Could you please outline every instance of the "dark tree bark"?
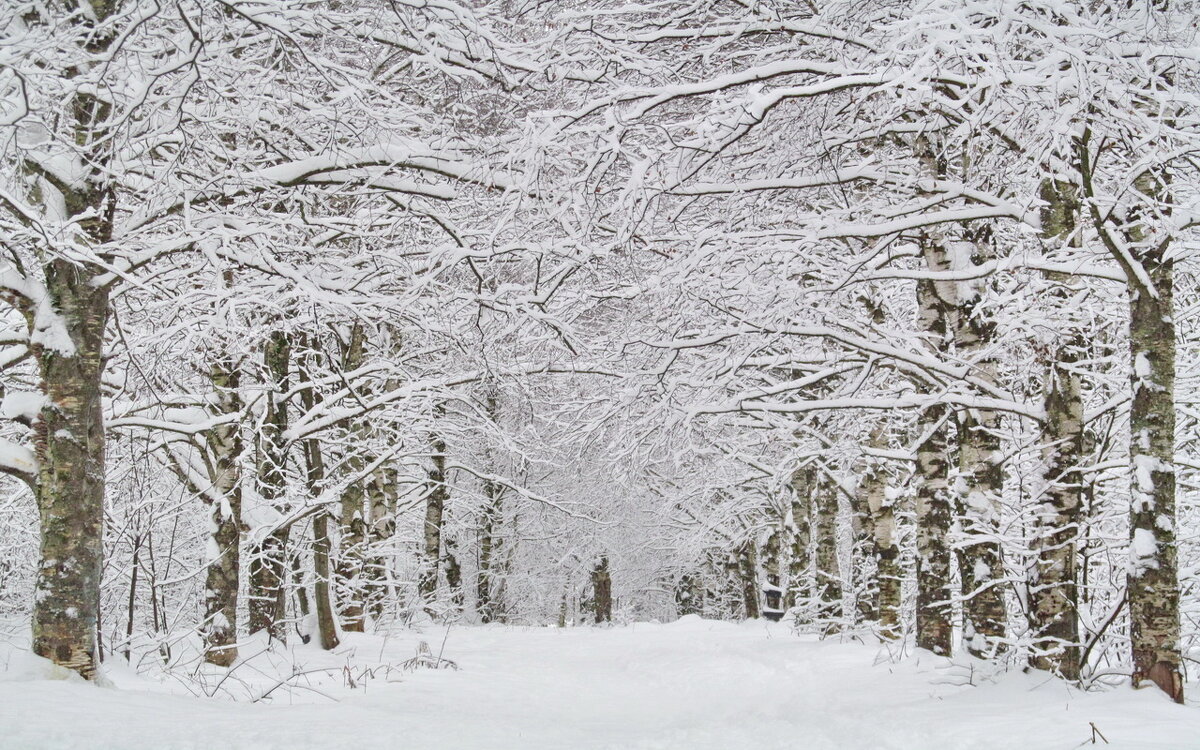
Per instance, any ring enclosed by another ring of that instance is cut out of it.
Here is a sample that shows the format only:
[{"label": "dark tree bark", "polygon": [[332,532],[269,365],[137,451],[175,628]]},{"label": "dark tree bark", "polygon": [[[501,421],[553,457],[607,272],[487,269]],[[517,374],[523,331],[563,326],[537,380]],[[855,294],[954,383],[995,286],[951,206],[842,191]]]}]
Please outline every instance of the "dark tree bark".
[{"label": "dark tree bark", "polygon": [[609,623],[612,619],[612,597],[611,578],[609,570],[609,561],[607,556],[602,556],[594,568],[591,574],[595,620],[596,624]]},{"label": "dark tree bark", "polygon": [[[495,574],[495,564],[499,551],[498,525],[502,522],[504,488],[498,482],[485,478],[482,482],[485,501],[480,520],[478,569],[476,587],[476,608],[481,622],[487,623],[495,620],[500,604],[496,599]],[[486,392],[484,407],[493,423],[498,424],[500,419],[499,399],[494,386],[489,386]],[[495,474],[499,467],[494,451],[489,451],[489,472]]]},{"label": "dark tree bark", "polygon": [[484,480],[485,505],[480,521],[478,574],[476,587],[477,609],[481,622],[486,623],[491,622],[495,619],[499,604],[496,600],[493,579],[495,574],[494,563],[499,544],[496,534],[502,511],[502,491],[495,482]]},{"label": "dark tree bark", "polygon": [[309,617],[311,613],[311,606],[307,590],[306,573],[303,560],[301,555],[295,554],[290,556],[291,584],[290,588],[296,599],[295,610],[298,614],[296,630],[303,644],[308,644],[311,640],[311,633],[309,629]]},{"label": "dark tree bark", "polygon": [[[330,534],[330,513],[323,508],[312,517],[314,580],[314,601],[320,645],[325,650],[332,650],[340,644],[335,618],[332,591],[333,573],[331,563],[332,541]],[[309,496],[315,500],[320,498],[325,482],[325,468],[320,439],[310,437],[302,441],[306,467],[306,484]],[[320,400],[314,388],[303,389],[301,402],[306,412],[311,413]],[[317,355],[310,347],[305,359],[300,360],[301,364],[298,373],[302,382],[312,382],[306,363],[308,359]]]},{"label": "dark tree bark", "polygon": [[704,595],[700,588],[696,578],[690,574],[684,574],[677,582],[675,588],[675,600],[679,616],[684,616],[692,614],[702,614]]},{"label": "dark tree bark", "polygon": [[450,593],[451,603],[457,612],[461,612],[464,602],[464,594],[461,565],[458,559],[458,545],[453,536],[445,535],[443,545],[445,550],[444,559],[444,567],[447,586]]},{"label": "dark tree bark", "polygon": [[[340,503],[339,536],[339,552],[336,573],[340,595],[339,611],[342,629],[347,632],[363,632],[365,623],[367,522],[365,518],[369,479],[350,484],[343,490]],[[357,474],[367,465],[365,457],[355,454],[345,462],[348,472]]]},{"label": "dark tree bark", "polygon": [[742,601],[744,614],[747,619],[757,619],[761,617],[760,587],[758,583],[757,566],[757,553],[756,546],[753,541],[747,540],[735,550],[733,567]]},{"label": "dark tree bark", "polygon": [[442,536],[445,508],[449,495],[445,472],[446,452],[446,445],[440,435],[431,435],[432,454],[430,467],[428,471],[428,484],[426,496],[426,509],[423,529],[424,543],[424,556],[421,573],[418,582],[418,591],[428,610],[436,596],[440,571]]},{"label": "dark tree bark", "polygon": [[130,583],[127,610],[127,623],[124,655],[128,664],[131,660],[131,645],[133,636],[139,568],[139,561],[143,538],[140,534],[133,537],[132,544],[133,548],[132,553]]},{"label": "dark tree bark", "polygon": [[[287,404],[284,396],[290,388],[291,343],[286,333],[277,330],[268,339],[264,353],[264,369],[267,376],[266,413],[259,438],[258,490],[262,499],[282,511],[283,494],[286,490],[286,472],[288,452],[283,436],[288,426]],[[267,630],[273,639],[286,640],[286,629],[283,623],[286,601],[288,526],[266,536],[251,550],[249,569],[249,632]]]},{"label": "dark tree bark", "polygon": [[313,518],[312,522],[314,541],[314,599],[317,618],[320,646],[326,650],[332,650],[340,644],[332,606],[330,553],[332,544],[329,533],[330,514],[326,512],[318,512]]}]

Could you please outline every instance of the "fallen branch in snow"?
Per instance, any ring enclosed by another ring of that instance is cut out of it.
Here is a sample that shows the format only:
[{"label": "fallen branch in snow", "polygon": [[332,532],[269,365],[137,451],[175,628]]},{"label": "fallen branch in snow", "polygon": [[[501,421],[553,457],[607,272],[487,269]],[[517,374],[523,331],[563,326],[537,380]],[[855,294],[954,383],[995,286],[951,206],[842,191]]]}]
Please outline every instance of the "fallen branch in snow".
[{"label": "fallen branch in snow", "polygon": [[[291,674],[281,678],[277,681],[269,688],[258,696],[252,699],[250,703],[256,703],[266,698],[277,689],[286,685],[294,679],[316,673],[324,673],[337,672],[339,668],[334,667],[332,668],[320,668],[305,670],[293,670]],[[299,687],[310,690],[331,700],[337,702],[337,699],[310,686],[295,685],[292,687]]]},{"label": "fallen branch in snow", "polygon": [[1089,740],[1087,740],[1074,747],[1081,747],[1088,744],[1097,744],[1096,741],[1097,737],[1103,741],[1105,745],[1110,743],[1098,729],[1094,723],[1095,722],[1088,722],[1092,733]]}]

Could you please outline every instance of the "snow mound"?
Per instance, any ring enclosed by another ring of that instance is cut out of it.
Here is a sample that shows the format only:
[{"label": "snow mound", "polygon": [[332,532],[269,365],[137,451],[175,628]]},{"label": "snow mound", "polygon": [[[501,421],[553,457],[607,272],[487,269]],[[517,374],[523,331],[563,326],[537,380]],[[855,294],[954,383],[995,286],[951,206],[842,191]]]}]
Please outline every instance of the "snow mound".
[{"label": "snow mound", "polygon": [[77,673],[55,664],[51,661],[30,652],[14,650],[8,654],[0,669],[0,682],[27,682],[48,680],[53,681],[68,681],[85,682]]}]

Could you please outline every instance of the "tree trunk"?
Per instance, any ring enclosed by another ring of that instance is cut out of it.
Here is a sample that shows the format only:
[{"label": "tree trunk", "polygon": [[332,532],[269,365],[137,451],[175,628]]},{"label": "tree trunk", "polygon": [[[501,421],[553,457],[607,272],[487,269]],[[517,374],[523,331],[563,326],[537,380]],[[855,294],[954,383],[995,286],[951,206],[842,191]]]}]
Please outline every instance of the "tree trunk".
[{"label": "tree trunk", "polygon": [[898,638],[901,632],[902,594],[902,584],[903,572],[900,565],[900,554],[899,539],[894,510],[894,501],[886,496],[879,498],[882,502],[875,527],[876,539],[878,595],[878,628],[881,635],[888,639]]},{"label": "tree trunk", "polygon": [[791,509],[787,521],[790,533],[790,541],[788,575],[784,598],[784,609],[788,610],[809,604],[812,590],[811,566],[811,495],[814,478],[812,467],[803,467],[794,471],[791,478],[792,498]]},{"label": "tree trunk", "polygon": [[609,623],[612,619],[612,598],[611,579],[609,569],[609,561],[607,556],[602,556],[591,573],[595,619],[596,624]]},{"label": "tree trunk", "polygon": [[[924,408],[916,424],[923,440],[917,451],[916,472],[917,570],[916,634],[917,646],[944,656],[950,655],[952,646],[951,593],[951,556],[949,544],[953,499],[950,483],[950,469],[957,456],[951,441],[949,421],[952,415],[944,405],[934,404]],[[926,347],[937,352],[952,344],[955,291],[954,282],[923,279],[917,282],[919,328],[926,337]],[[950,270],[946,252],[940,241],[925,236],[920,244],[930,271]]]},{"label": "tree trunk", "polygon": [[[1129,272],[1132,405],[1130,409],[1130,455],[1132,478],[1130,520],[1131,562],[1128,579],[1134,685],[1150,679],[1177,702],[1183,702],[1183,686],[1181,674],[1179,588],[1177,563],[1174,450],[1175,430],[1175,332],[1173,302],[1173,261],[1167,254],[1167,247],[1138,229],[1131,232],[1130,248],[1150,284],[1138,283],[1135,274]],[[1144,195],[1155,195],[1160,191],[1143,183],[1154,178],[1143,175],[1136,185]]]},{"label": "tree trunk", "polygon": [[[268,338],[264,353],[264,364],[267,377],[266,412],[259,440],[258,488],[260,497],[281,512],[286,485],[287,448],[282,437],[288,426],[287,404],[283,397],[290,388],[290,370],[291,348],[287,334],[277,330]],[[249,572],[249,625],[251,633],[266,629],[275,640],[286,640],[286,634],[283,622],[286,600],[286,575],[288,531],[286,527],[264,537],[251,552]]]},{"label": "tree trunk", "polygon": [[818,619],[825,635],[840,630],[843,614],[843,589],[838,554],[838,489],[833,478],[829,477],[824,480],[818,480],[813,487],[816,502],[815,515],[816,547],[816,575],[818,595]]},{"label": "tree trunk", "polygon": [[331,586],[332,573],[330,559],[332,544],[329,533],[330,513],[322,511],[313,516],[314,554],[314,596],[320,644],[324,650],[332,650],[340,644],[333,610]]},{"label": "tree trunk", "polygon": [[[214,665],[230,667],[238,658],[237,639],[237,603],[240,569],[241,507],[241,457],[243,446],[240,420],[209,429],[206,435],[212,468],[211,484],[213,497],[208,500],[211,536],[205,588],[205,618],[201,626],[205,660]],[[216,395],[216,409],[219,415],[239,414],[242,408],[239,371],[236,362],[223,356],[211,367],[210,376]]]},{"label": "tree trunk", "polygon": [[395,535],[398,491],[398,471],[391,466],[377,469],[368,485],[369,516],[368,543],[370,552],[364,573],[366,580],[364,587],[365,608],[376,622],[381,618],[390,577],[390,556],[381,552]]},{"label": "tree trunk", "polygon": [[[365,579],[368,511],[366,505],[371,477],[354,482],[345,487],[340,498],[339,539],[336,573],[340,617],[342,629],[347,632],[364,632],[366,587]],[[342,369],[346,372],[359,368],[364,358],[366,338],[364,326],[357,321],[352,327],[342,355]],[[344,464],[346,473],[355,476],[360,475],[372,461],[372,457],[362,450],[352,446]],[[368,420],[358,419],[351,428],[351,433],[359,438],[360,444],[366,445],[370,436]]]},{"label": "tree trunk", "polygon": [[[1176,702],[1184,702],[1181,672],[1179,590],[1176,538],[1175,415],[1175,331],[1173,297],[1173,263],[1169,233],[1146,226],[1148,221],[1170,219],[1171,198],[1165,176],[1146,169],[1134,179],[1128,198],[1138,200],[1127,212],[1102,214],[1095,200],[1085,202],[1097,234],[1125,273],[1130,301],[1130,375],[1131,379],[1130,436],[1131,499],[1130,506],[1130,557],[1127,582],[1134,685],[1150,679]],[[1095,199],[1092,154],[1088,132],[1077,141],[1077,167],[1085,197]]]},{"label": "tree trunk", "polygon": [[124,654],[127,663],[131,663],[131,645],[133,637],[136,599],[138,581],[140,553],[143,537],[137,534],[132,541],[133,548],[132,552],[130,584],[128,600],[127,623]]},{"label": "tree trunk", "polygon": [[[101,655],[97,649],[102,568],[106,457],[101,392],[104,335],[111,306],[109,286],[96,282],[110,270],[102,264],[60,258],[49,252],[43,267],[45,298],[17,301],[30,326],[29,351],[38,368],[44,402],[32,427],[37,474],[23,477],[33,485],[39,515],[40,543],[32,617],[33,652],[92,680]],[[112,242],[117,198],[108,170],[114,145],[110,130],[112,105],[81,87],[63,113],[73,130],[80,164],[87,165],[74,186],[55,178],[61,197],[46,196],[41,177],[32,189],[31,200],[75,222],[79,232],[55,241],[92,248],[104,258],[104,244]],[[104,60],[115,36],[95,28],[117,11],[117,2],[99,4],[71,21],[85,28],[87,43],[78,51],[90,60]],[[36,326],[45,319],[37,311],[44,306],[62,323],[65,341]]]},{"label": "tree trunk", "polygon": [[306,573],[301,555],[295,554],[290,557],[291,581],[291,588],[296,598],[297,625],[296,630],[303,644],[308,644],[311,640],[310,624],[309,620],[311,608],[307,590]]},{"label": "tree trunk", "polygon": [[787,533],[785,512],[772,529],[763,547],[762,554],[762,566],[764,575],[762,616],[773,621],[779,621],[783,616],[782,601],[782,571],[784,564],[784,544]]},{"label": "tree trunk", "polygon": [[951,519],[951,492],[949,484],[949,411],[940,405],[924,409],[918,421],[918,429],[928,436],[917,451],[916,511],[917,531],[917,591],[916,614],[917,646],[943,656],[950,656],[952,633],[951,610],[951,557],[948,541]]},{"label": "tree trunk", "polygon": [[45,266],[46,286],[52,308],[61,316],[71,340],[52,346],[35,343],[31,347],[38,363],[45,400],[34,426],[35,453],[38,464],[36,496],[41,527],[40,555],[32,617],[33,651],[90,679],[94,677],[98,656],[96,646],[102,564],[105,479],[105,440],[101,402],[102,348],[110,306],[108,289],[92,282],[105,269],[55,259]]},{"label": "tree trunk", "polygon": [[[876,516],[872,511],[869,496],[880,493],[882,486],[882,476],[876,471],[873,461],[867,459],[856,489],[851,498],[852,545],[851,552],[851,569],[855,599],[854,611],[858,621],[864,623],[875,622],[879,616],[879,590],[877,577],[878,557],[875,526]],[[872,578],[873,568],[876,575]],[[872,441],[877,439],[872,435]]]},{"label": "tree trunk", "polygon": [[451,603],[456,612],[461,612],[464,602],[464,592],[462,578],[462,570],[458,558],[458,546],[456,540],[451,535],[444,535],[443,545],[445,550],[444,565],[447,587],[450,593]]},{"label": "tree trunk", "polygon": [[[347,632],[363,632],[365,617],[366,520],[365,519],[369,479],[352,483],[343,490],[340,501],[339,537],[340,541],[336,573],[341,602],[339,609],[342,629]],[[349,473],[358,474],[367,466],[366,458],[357,453],[347,460],[346,468]]]},{"label": "tree trunk", "polygon": [[[968,652],[979,658],[989,658],[1001,645],[1008,624],[1002,586],[1004,574],[999,540],[1000,508],[1004,477],[999,430],[999,415],[995,410],[963,409],[958,412],[959,475],[956,484],[956,503],[963,534],[958,554],[963,596],[963,640]],[[957,356],[970,363],[975,377],[991,384],[996,384],[995,323],[979,305],[981,292],[971,283],[958,283],[955,288],[955,299],[958,308],[953,317]],[[970,266],[978,266],[996,259],[990,225],[984,225],[973,232],[970,242],[959,245],[971,247]]]},{"label": "tree trunk", "polygon": [[[495,560],[498,556],[499,544],[497,537],[497,526],[502,520],[504,488],[497,482],[485,478],[482,482],[485,502],[480,521],[478,570],[476,588],[476,608],[481,622],[488,623],[495,619],[498,606],[494,584],[495,570]],[[485,409],[492,423],[498,425],[500,420],[499,398],[495,386],[489,385],[484,400]],[[488,450],[489,472],[495,474],[499,468],[494,450]]]},{"label": "tree trunk", "polygon": [[[1078,546],[1083,480],[1079,467],[1084,455],[1083,396],[1081,379],[1074,368],[1086,345],[1079,327],[1073,326],[1070,336],[1057,347],[1054,358],[1048,363],[1043,402],[1046,417],[1043,430],[1044,493],[1036,513],[1037,530],[1034,541],[1037,556],[1030,588],[1030,622],[1038,636],[1032,666],[1057,672],[1067,679],[1077,679],[1081,671],[1078,623]],[[1077,226],[1080,208],[1075,187],[1068,183],[1045,181],[1041,196],[1046,203],[1041,215],[1044,234],[1049,241],[1078,243]],[[1070,278],[1064,274],[1047,274],[1056,287],[1052,294],[1064,308],[1075,298],[1067,289]]]},{"label": "tree trunk", "polygon": [[679,617],[694,614],[701,614],[703,607],[703,593],[699,588],[696,578],[690,574],[683,574],[677,582],[675,588],[675,600]]},{"label": "tree trunk", "polygon": [[441,543],[445,506],[449,494],[445,476],[446,444],[440,436],[435,434],[431,438],[432,455],[430,468],[428,472],[428,487],[426,497],[426,510],[423,529],[424,541],[424,558],[418,584],[418,590],[422,599],[426,604],[426,609],[432,613],[430,606],[436,597],[441,556]]},{"label": "tree trunk", "polygon": [[760,597],[757,572],[757,553],[756,546],[753,541],[747,540],[735,551],[734,570],[736,574],[744,609],[746,619],[759,619],[761,615]]},{"label": "tree trunk", "polygon": [[481,622],[485,623],[492,622],[495,618],[497,606],[493,583],[493,565],[499,543],[495,535],[501,512],[502,491],[493,481],[485,480],[483,484],[486,502],[481,519],[479,537],[479,556],[476,592],[477,600],[477,610]]},{"label": "tree trunk", "polygon": [[1077,544],[1082,478],[1078,469],[1083,453],[1083,417],[1082,386],[1079,376],[1071,370],[1075,356],[1072,347],[1064,346],[1048,369],[1044,401],[1046,416],[1043,448],[1045,491],[1037,510],[1038,531],[1035,540],[1037,555],[1035,567],[1036,577],[1031,588],[1031,620],[1039,635],[1038,651],[1032,662],[1034,667],[1056,671],[1068,679],[1077,679],[1080,672],[1077,618]]},{"label": "tree trunk", "polygon": [[[876,568],[876,583],[871,610],[881,635],[889,639],[897,638],[900,631],[901,591],[901,572],[899,568],[899,543],[893,498],[889,495],[886,472],[878,459],[869,459],[858,489],[859,501],[871,519],[869,548],[874,556]],[[878,425],[871,433],[868,444],[875,449],[887,447],[885,425]]]},{"label": "tree trunk", "polygon": [[[330,513],[323,508],[313,516],[312,525],[313,535],[314,601],[320,645],[325,650],[332,650],[340,644],[334,612],[332,589],[333,574],[331,564],[332,542],[329,529]],[[308,438],[303,441],[306,470],[306,484],[309,496],[315,501],[319,500],[325,483],[325,467],[320,441],[316,438]],[[301,402],[306,412],[311,413],[320,400],[313,387],[303,389]],[[302,382],[313,382],[305,363],[306,359],[301,359],[298,374]],[[305,358],[316,356],[310,346]]]}]

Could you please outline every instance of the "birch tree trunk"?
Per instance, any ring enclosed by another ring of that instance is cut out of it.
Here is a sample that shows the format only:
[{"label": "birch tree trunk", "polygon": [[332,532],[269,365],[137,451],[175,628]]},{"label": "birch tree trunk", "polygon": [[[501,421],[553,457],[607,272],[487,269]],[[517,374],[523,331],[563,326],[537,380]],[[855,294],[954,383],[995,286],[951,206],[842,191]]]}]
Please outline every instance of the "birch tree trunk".
[{"label": "birch tree trunk", "polygon": [[[1057,672],[1069,680],[1080,676],[1078,614],[1078,546],[1083,480],[1079,467],[1084,455],[1083,394],[1081,378],[1074,368],[1086,345],[1079,328],[1073,326],[1070,336],[1058,346],[1047,368],[1043,404],[1046,416],[1043,431],[1044,494],[1037,509],[1036,557],[1030,589],[1031,623],[1040,639],[1031,662],[1034,667]],[[1045,203],[1041,216],[1044,235],[1049,242],[1080,244],[1077,226],[1080,208],[1075,185],[1047,180],[1040,194]],[[1057,285],[1052,293],[1065,308],[1075,296],[1068,293],[1068,276],[1051,272],[1047,277]]]},{"label": "birch tree trunk", "polygon": [[[870,613],[877,622],[880,635],[889,639],[897,637],[900,631],[901,593],[901,572],[899,568],[899,548],[893,499],[888,492],[887,473],[878,459],[869,459],[858,489],[859,503],[871,520],[869,549],[875,560],[876,585]],[[871,433],[868,444],[871,448],[887,448],[885,425],[878,425]]]},{"label": "birch tree trunk", "polygon": [[[342,492],[339,505],[339,540],[336,570],[336,576],[341,626],[345,632],[364,632],[366,584],[364,574],[366,565],[367,527],[369,486],[374,477],[349,483]],[[342,370],[347,373],[360,367],[364,358],[366,339],[364,326],[359,322],[354,322],[342,354]],[[351,450],[344,463],[346,473],[357,477],[370,465],[372,457],[360,450]],[[351,427],[351,433],[359,437],[362,444],[366,444],[370,431],[367,421],[359,418]]]},{"label": "birch tree trunk", "polygon": [[886,484],[878,481],[876,491],[867,498],[871,505],[871,509],[876,518],[875,527],[875,544],[877,567],[878,605],[878,629],[883,638],[894,639],[901,634],[902,592],[903,572],[900,565],[899,535],[896,520],[894,499],[888,495]]},{"label": "birch tree trunk", "polygon": [[[458,544],[454,536],[443,532],[444,564],[446,583],[450,596],[450,601],[456,615],[462,611],[465,595],[463,586],[461,565],[458,558]],[[444,525],[449,525],[445,518]]]},{"label": "birch tree trunk", "polygon": [[838,490],[831,477],[823,481],[819,480],[814,484],[816,551],[816,575],[818,599],[818,617],[825,635],[837,631],[843,616],[842,602],[843,590],[838,554],[838,528],[837,524],[838,506]]},{"label": "birch tree trunk", "polygon": [[[340,498],[339,541],[339,550],[336,574],[340,596],[339,612],[342,629],[347,632],[363,632],[365,616],[365,584],[364,575],[366,564],[367,526],[365,518],[369,480],[351,483],[343,491]],[[348,473],[357,474],[366,467],[366,458],[356,453],[345,461]]]},{"label": "birch tree trunk", "polygon": [[[105,440],[101,401],[104,333],[110,308],[108,288],[92,282],[105,269],[55,259],[45,266],[46,288],[51,305],[61,318],[71,339],[55,347],[32,344],[45,398],[34,427],[35,454],[38,464],[36,495],[40,524],[40,560],[37,573],[32,622],[33,652],[92,680],[98,663],[96,640],[102,566],[105,483]],[[107,239],[112,226],[91,225],[87,232],[96,240]],[[107,198],[96,195],[76,197],[107,209]],[[74,207],[70,212],[76,216],[83,207]]]},{"label": "birch tree trunk", "polygon": [[784,604],[785,610],[808,604],[812,595],[811,569],[812,565],[811,546],[812,541],[811,508],[811,496],[813,484],[813,470],[809,467],[802,467],[793,472],[791,480],[792,494],[792,504],[788,519],[791,541],[789,552],[788,579],[785,587]]},{"label": "birch tree trunk", "polygon": [[[30,352],[38,367],[44,402],[33,424],[36,476],[24,477],[34,488],[40,523],[39,559],[32,616],[33,652],[92,680],[100,658],[97,635],[102,570],[106,456],[101,394],[104,335],[111,307],[109,287],[98,279],[109,271],[100,264],[54,257],[43,264],[45,300],[23,299],[16,303],[31,324]],[[53,206],[75,221],[79,233],[59,240],[97,249],[103,257],[103,245],[112,242],[117,196],[106,170],[111,161],[111,103],[80,89],[64,108],[84,172],[71,185],[31,161],[25,166],[38,176],[31,197],[34,205]],[[115,38],[95,28],[118,11],[118,2],[92,0],[88,12],[72,17],[86,41],[79,50],[89,62],[103,60]],[[40,305],[47,305],[63,326],[66,340],[57,341],[34,327]],[[62,198],[50,197],[43,186],[53,185]]]},{"label": "birch tree trunk", "polygon": [[917,646],[939,655],[950,656],[952,633],[951,610],[951,558],[948,540],[951,521],[951,492],[949,484],[949,460],[950,443],[948,423],[950,415],[945,407],[935,406],[923,411],[918,421],[918,429],[928,436],[917,450],[916,514],[917,528],[917,590],[916,613]]},{"label": "birch tree trunk", "polygon": [[[209,429],[206,436],[212,467],[211,483],[214,497],[208,500],[212,534],[205,588],[205,618],[201,626],[205,661],[226,668],[237,660],[238,595],[240,579],[241,493],[241,456],[243,449],[240,419]],[[222,415],[237,415],[241,413],[240,375],[237,363],[229,357],[221,357],[212,367],[210,377],[216,392],[217,412]]]},{"label": "birch tree trunk", "polygon": [[1179,587],[1176,539],[1175,414],[1175,330],[1173,296],[1173,259],[1170,253],[1170,233],[1151,227],[1149,221],[1169,222],[1171,201],[1164,175],[1146,169],[1134,178],[1129,198],[1138,201],[1125,212],[1102,214],[1096,200],[1090,136],[1087,131],[1077,142],[1077,165],[1091,221],[1103,243],[1125,273],[1129,298],[1130,370],[1132,398],[1130,409],[1130,466],[1131,470],[1130,553],[1128,587],[1134,686],[1149,679],[1177,702],[1183,703],[1183,685],[1181,673]]},{"label": "birch tree trunk", "polygon": [[375,472],[368,486],[369,516],[368,543],[370,554],[365,569],[364,600],[366,609],[376,622],[381,618],[390,578],[390,555],[383,553],[385,546],[395,536],[397,504],[399,495],[397,470],[390,466],[382,466]]},{"label": "birch tree trunk", "polygon": [[428,485],[423,533],[424,541],[424,557],[418,584],[418,591],[426,606],[427,611],[431,611],[430,606],[436,597],[440,570],[442,533],[446,501],[449,495],[445,475],[446,445],[440,435],[434,434],[431,438],[432,455],[430,468],[428,472]]},{"label": "birch tree trunk", "polygon": [[[1183,685],[1181,673],[1179,591],[1176,532],[1174,445],[1175,435],[1175,331],[1173,303],[1173,262],[1164,243],[1159,243],[1140,229],[1134,229],[1129,244],[1135,262],[1144,272],[1142,282],[1135,273],[1129,273],[1132,404],[1130,410],[1132,487],[1130,517],[1131,564],[1128,581],[1134,685],[1151,680],[1177,702],[1183,703]],[[1136,186],[1147,197],[1161,193],[1152,176],[1143,175]]]},{"label": "birch tree trunk", "polygon": [[[963,536],[959,549],[959,565],[963,596],[963,641],[969,653],[980,658],[990,657],[1006,633],[1007,615],[1001,586],[1004,574],[998,538],[1000,507],[1004,478],[999,430],[999,414],[991,409],[963,409],[958,412],[959,469],[955,495]],[[995,342],[995,323],[980,305],[980,288],[960,282],[955,288],[955,343],[958,356],[970,363],[974,377],[990,384],[998,382]],[[995,259],[990,225],[984,225],[971,232],[970,242],[962,243],[960,253],[970,247],[970,265],[979,266]]]},{"label": "birch tree trunk", "polygon": [[[949,542],[953,500],[950,479],[951,462],[955,458],[949,430],[950,410],[943,405],[935,404],[923,409],[916,425],[923,439],[917,450],[916,472],[917,570],[916,632],[917,646],[944,656],[950,655],[952,646],[951,593],[951,558]],[[919,328],[925,333],[929,348],[938,349],[951,343],[953,283],[923,279],[917,282]],[[945,250],[939,242],[927,237],[922,240],[921,247],[929,269],[935,271],[950,270]]]},{"label": "birch tree trunk", "polygon": [[872,463],[868,460],[867,467],[859,478],[857,486],[851,498],[852,546],[851,555],[852,589],[855,595],[855,615],[859,622],[875,622],[878,618],[878,580],[872,574],[877,568],[878,553],[876,548],[875,515],[871,510],[868,495],[875,492],[873,485],[880,482],[881,478],[877,476]]},{"label": "birch tree trunk", "polygon": [[762,616],[774,621],[781,620],[783,613],[782,604],[783,580],[782,571],[785,564],[784,555],[784,548],[788,531],[786,525],[786,512],[776,522],[762,548],[762,567],[764,576]]}]

